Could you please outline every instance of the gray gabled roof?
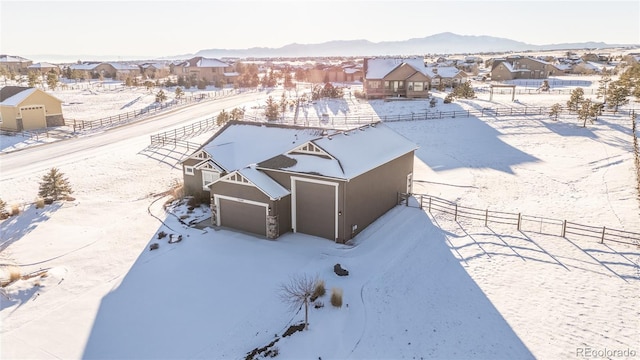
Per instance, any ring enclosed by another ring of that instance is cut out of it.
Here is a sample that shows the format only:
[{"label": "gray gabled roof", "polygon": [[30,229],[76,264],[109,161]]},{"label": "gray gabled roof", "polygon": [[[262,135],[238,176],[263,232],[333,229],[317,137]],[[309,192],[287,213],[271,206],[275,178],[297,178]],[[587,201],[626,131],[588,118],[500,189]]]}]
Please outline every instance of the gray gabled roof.
[{"label": "gray gabled roof", "polygon": [[3,102],[17,94],[26,90],[32,89],[31,87],[11,86],[6,86],[0,89],[0,102]]}]

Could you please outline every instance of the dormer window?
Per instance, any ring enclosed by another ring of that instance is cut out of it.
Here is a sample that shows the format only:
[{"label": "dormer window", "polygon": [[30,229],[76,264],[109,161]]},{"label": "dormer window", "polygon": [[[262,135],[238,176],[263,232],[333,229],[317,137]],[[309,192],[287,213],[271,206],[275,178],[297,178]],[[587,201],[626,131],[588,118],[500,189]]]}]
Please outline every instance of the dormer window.
[{"label": "dormer window", "polygon": [[235,173],[233,174],[227,178],[227,181],[239,183],[244,184],[250,184],[250,182],[240,174],[239,173]]},{"label": "dormer window", "polygon": [[296,148],[289,152],[290,153],[302,153],[307,154],[324,156],[331,157],[330,155],[313,143],[312,142],[308,142]]}]

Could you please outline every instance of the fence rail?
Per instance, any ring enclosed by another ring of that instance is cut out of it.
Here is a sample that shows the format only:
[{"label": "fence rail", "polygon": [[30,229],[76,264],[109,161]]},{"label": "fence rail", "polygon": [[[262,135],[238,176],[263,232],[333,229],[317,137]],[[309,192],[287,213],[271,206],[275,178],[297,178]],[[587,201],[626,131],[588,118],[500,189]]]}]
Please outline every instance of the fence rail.
[{"label": "fence rail", "polygon": [[527,231],[567,238],[572,237],[585,237],[595,239],[600,243],[609,242],[640,246],[640,233],[603,227],[581,224],[569,221],[536,216],[496,211],[485,209],[479,209],[461,206],[455,202],[446,200],[426,194],[412,194],[400,193],[398,197],[398,203],[410,206],[408,199],[411,195],[417,199],[420,209],[426,209],[429,213],[436,212],[450,216],[456,221],[461,218],[484,222],[485,227],[490,223],[496,223],[515,226],[520,231]]},{"label": "fence rail", "polygon": [[[316,117],[306,117],[300,114],[296,117],[281,117],[275,120],[267,120],[266,116],[245,115],[245,120],[254,121],[261,121],[278,124],[284,124],[306,126],[333,127],[351,125],[364,125],[370,123],[379,121],[386,122],[396,122],[430,120],[452,118],[485,117],[518,116],[548,115],[551,111],[551,107],[498,107],[494,108],[486,108],[451,111],[434,111],[414,112],[406,114],[389,115],[347,116],[340,116],[330,117],[326,116]],[[637,113],[633,107],[629,109],[620,109],[616,112],[609,110],[604,110],[602,114],[610,114],[631,115]],[[575,112],[569,111],[566,107],[562,107],[557,115],[570,114],[575,115]]]},{"label": "fence rail", "polygon": [[74,131],[80,131],[88,129],[101,128],[107,126],[111,126],[115,124],[120,124],[139,117],[154,114],[160,111],[186,105],[211,99],[212,100],[240,93],[238,90],[223,90],[210,93],[203,93],[196,96],[191,96],[173,100],[166,103],[156,103],[140,110],[131,111],[94,120],[89,121],[87,120],[65,119],[65,124],[73,127]]}]

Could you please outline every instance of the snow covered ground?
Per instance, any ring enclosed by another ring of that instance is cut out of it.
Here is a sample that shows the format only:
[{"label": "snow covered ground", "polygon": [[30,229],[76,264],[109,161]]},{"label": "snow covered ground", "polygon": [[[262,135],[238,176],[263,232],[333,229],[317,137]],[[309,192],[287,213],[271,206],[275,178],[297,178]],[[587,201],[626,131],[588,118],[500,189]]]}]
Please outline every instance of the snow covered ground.
[{"label": "snow covered ground", "polygon": [[[1,222],[0,263],[13,265],[23,274],[35,275],[6,286],[1,308],[0,358],[176,358],[237,359],[277,339],[278,359],[337,358],[546,359],[575,358],[586,351],[634,351],[640,357],[640,247],[552,236],[503,225],[489,225],[424,211],[414,206],[394,208],[346,245],[291,232],[274,242],[222,229],[188,228],[164,210],[165,191],[181,177],[175,163],[144,155],[145,140],[123,141],[94,149],[84,157],[62,155],[47,165],[60,167],[74,187],[76,200],[36,209],[32,202],[42,170],[29,164],[11,176],[0,173],[0,197],[9,204],[23,203],[24,213]],[[477,117],[389,123],[392,128],[419,144],[414,173],[414,191],[456,201],[463,206],[532,215],[640,232],[640,208],[635,183],[630,119],[623,115],[607,115],[583,129],[575,117],[565,115],[556,122],[544,115],[528,117]],[[517,95],[515,104],[508,95],[497,95],[490,103],[488,94],[478,93],[478,98],[430,108],[426,101],[360,101],[353,99],[315,104],[337,114],[379,115],[506,106],[546,106],[567,101],[569,95]],[[304,310],[292,313],[279,297],[278,286],[301,274],[323,278],[329,292],[334,286],[343,289],[343,308],[332,308],[327,295],[320,299],[325,307],[310,310],[310,330],[282,338],[284,330],[304,319]],[[184,236],[178,244],[156,237],[159,232]],[[332,270],[337,262],[350,271],[348,277],[337,277]],[[148,250],[151,243],[159,243],[158,250]],[[184,215],[184,208],[176,207],[175,214]],[[585,78],[596,87],[598,78]],[[132,92],[123,102],[140,96]],[[185,151],[174,149],[178,158]],[[0,156],[0,166],[9,154]],[[435,92],[440,101],[446,94]]]}]

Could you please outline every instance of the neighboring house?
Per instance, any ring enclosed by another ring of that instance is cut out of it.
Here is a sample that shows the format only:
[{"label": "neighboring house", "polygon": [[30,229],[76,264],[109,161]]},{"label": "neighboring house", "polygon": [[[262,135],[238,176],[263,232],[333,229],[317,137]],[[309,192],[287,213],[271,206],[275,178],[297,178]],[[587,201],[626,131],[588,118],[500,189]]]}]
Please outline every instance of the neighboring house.
[{"label": "neighboring house", "polygon": [[505,59],[493,59],[491,74],[491,79],[495,81],[500,81],[518,79],[545,79],[550,76],[563,74],[564,72],[557,68],[552,64],[548,62],[531,57],[513,56]]},{"label": "neighboring house", "polygon": [[27,67],[28,71],[36,71],[45,74],[53,70],[56,74],[60,74],[60,69],[57,65],[45,62],[38,62],[40,63],[33,64]]},{"label": "neighboring house", "polygon": [[236,76],[238,76],[232,65],[217,59],[206,58],[202,57],[194,57],[194,58],[172,65],[173,74],[184,78],[199,81],[203,79],[209,83],[215,83],[221,81],[226,84],[232,83]]},{"label": "neighboring house", "polygon": [[[603,70],[607,68],[607,66],[603,64],[590,61],[583,61],[572,67],[572,73],[577,74],[587,75],[600,74]],[[609,69],[612,69],[613,67],[609,65]]]},{"label": "neighboring house", "polygon": [[[112,68],[114,72],[108,74],[112,76],[108,76],[104,73],[102,77],[106,77],[114,79],[122,80],[126,80],[127,77],[136,77],[141,75],[141,70],[139,66],[125,63],[112,62],[106,64]],[[100,71],[100,66],[106,65],[101,63],[97,70]]]},{"label": "neighboring house", "polygon": [[462,71],[456,67],[450,66],[431,66],[427,68],[427,74],[431,79],[430,85],[435,88],[448,87],[454,87],[458,85],[467,81],[468,77],[467,73],[464,71]]},{"label": "neighboring house", "polygon": [[16,74],[27,74],[29,66],[33,64],[32,60],[29,60],[25,58],[18,56],[4,55],[0,55],[0,67],[4,68],[6,71],[15,73]]},{"label": "neighboring house", "polygon": [[310,69],[307,73],[308,81],[314,83],[337,82],[357,82],[362,80],[363,74],[362,68],[354,65],[350,65],[348,66],[326,66],[328,67]]},{"label": "neighboring house", "polygon": [[427,68],[423,59],[419,58],[402,59],[390,58],[381,58],[373,59],[365,58],[363,67],[364,71],[364,90],[368,99],[377,98],[397,97],[416,98],[425,98],[429,96],[428,91],[431,83],[431,79],[427,72]]},{"label": "neighboring house", "polygon": [[78,74],[80,78],[87,79],[92,79],[97,72],[96,68],[101,64],[99,63],[81,63],[77,64],[72,64],[68,67],[74,72]]},{"label": "neighboring house", "polygon": [[162,63],[144,63],[140,65],[140,69],[142,74],[145,78],[154,79],[159,79],[167,77],[170,73],[170,67]]},{"label": "neighboring house", "polygon": [[7,86],[0,89],[0,107],[1,123],[0,128],[4,130],[18,131],[39,129],[54,126],[59,126],[64,125],[64,120],[62,112],[62,101],[43,91],[36,88],[13,86]]},{"label": "neighboring house", "polygon": [[429,98],[429,90],[434,86],[442,84],[446,86],[454,86],[467,80],[467,73],[452,66],[427,66],[421,58],[396,59],[391,58],[382,58],[378,59],[364,59],[364,90],[368,99],[375,98],[401,97],[412,98]]},{"label": "neighboring house", "polygon": [[123,80],[127,77],[140,75],[140,66],[114,62],[110,63],[92,63],[88,62],[86,63],[75,64],[69,65],[72,71],[80,72],[85,79],[95,79],[100,77]]},{"label": "neighboring house", "polygon": [[382,123],[376,123],[345,131],[231,121],[182,163],[186,194],[211,197],[212,225],[237,229],[273,239],[289,231],[304,233],[343,243],[353,237],[386,212],[397,205],[399,193],[411,193],[414,155],[417,146]]}]

